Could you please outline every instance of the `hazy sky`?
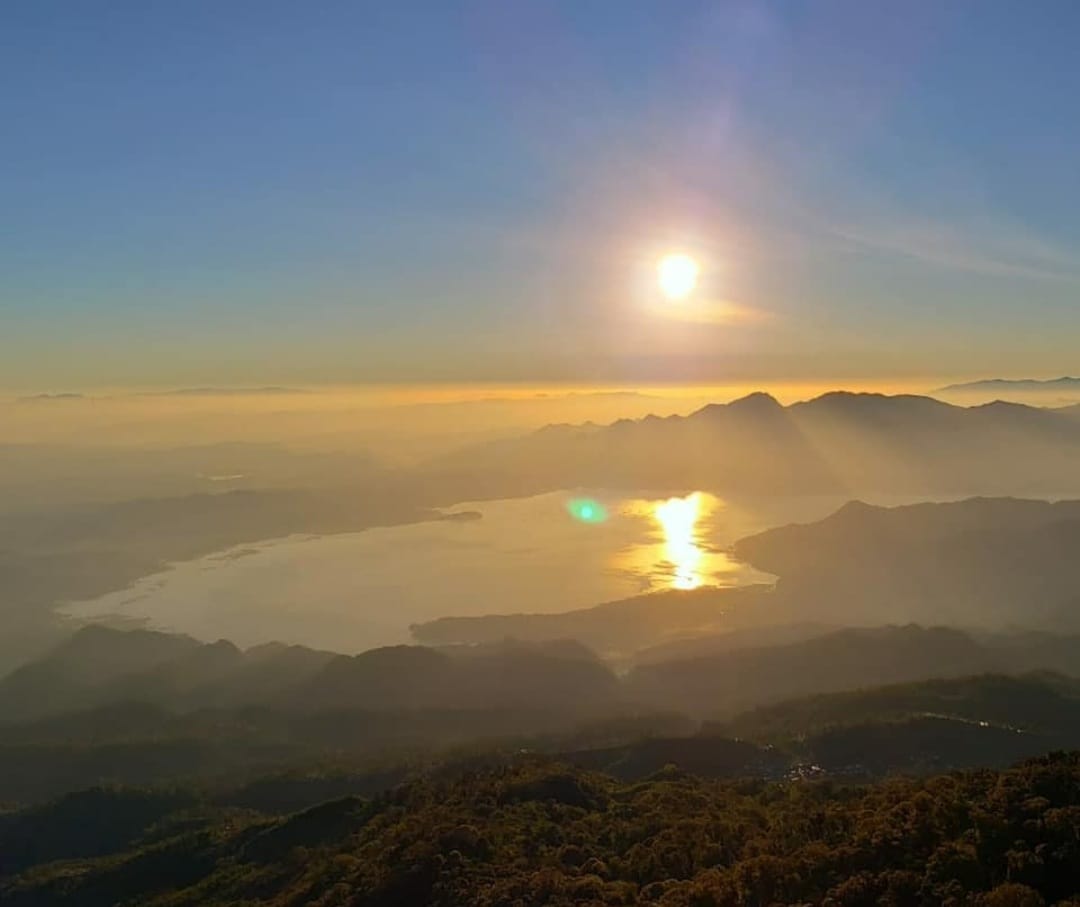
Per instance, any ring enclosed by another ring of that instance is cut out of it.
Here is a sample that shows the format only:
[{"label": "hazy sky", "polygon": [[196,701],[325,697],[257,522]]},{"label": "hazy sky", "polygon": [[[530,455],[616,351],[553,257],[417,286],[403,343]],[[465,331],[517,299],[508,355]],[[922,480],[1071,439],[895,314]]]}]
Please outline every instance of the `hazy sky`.
[{"label": "hazy sky", "polygon": [[[119,384],[528,381],[623,382],[829,379],[1077,372],[1080,329],[1079,5],[1073,0],[1022,2],[674,2],[614,0],[451,2],[203,2],[6,0],[0,20],[0,387],[44,389]],[[690,253],[702,264],[702,285],[689,306],[662,304],[655,296],[654,262],[669,249]]]}]

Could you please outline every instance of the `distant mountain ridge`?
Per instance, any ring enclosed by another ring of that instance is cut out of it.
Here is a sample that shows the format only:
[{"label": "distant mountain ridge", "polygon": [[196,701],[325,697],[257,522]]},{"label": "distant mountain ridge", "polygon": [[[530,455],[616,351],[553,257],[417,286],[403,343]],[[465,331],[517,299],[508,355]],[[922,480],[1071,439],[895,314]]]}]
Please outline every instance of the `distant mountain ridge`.
[{"label": "distant mountain ridge", "polygon": [[512,495],[575,487],[680,489],[699,488],[730,495],[869,494],[1041,495],[1080,492],[1080,421],[1070,414],[1036,407],[999,403],[964,408],[926,396],[869,394],[837,391],[785,407],[767,393],[756,393],[725,404],[710,404],[688,415],[619,420],[609,425],[550,426],[523,437],[471,447],[428,465],[423,480],[472,494]]},{"label": "distant mountain ridge", "polygon": [[1012,379],[994,378],[950,385],[940,388],[938,392],[986,391],[1003,390],[1041,391],[1070,390],[1080,391],[1080,377],[1063,376],[1055,379]]},{"label": "distant mountain ridge", "polygon": [[226,396],[294,395],[311,393],[308,389],[272,385],[268,386],[244,387],[214,386],[186,387],[166,390],[142,392],[141,396],[217,397]]}]

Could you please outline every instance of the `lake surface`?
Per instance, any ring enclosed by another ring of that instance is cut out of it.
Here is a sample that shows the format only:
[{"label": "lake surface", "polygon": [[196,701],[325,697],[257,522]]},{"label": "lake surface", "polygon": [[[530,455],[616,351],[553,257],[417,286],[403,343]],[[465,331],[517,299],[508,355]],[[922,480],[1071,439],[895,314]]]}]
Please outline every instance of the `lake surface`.
[{"label": "lake surface", "polygon": [[636,497],[570,492],[461,505],[451,511],[475,511],[480,518],[428,522],[321,537],[293,537],[240,547],[174,566],[124,589],[90,601],[68,604],[62,611],[79,620],[109,620],[186,633],[203,640],[230,639],[243,647],[275,640],[347,652],[410,641],[409,625],[443,616],[517,612],[561,612],[659,589],[762,582],[772,579],[732,560],[724,550],[738,538],[781,523],[822,518],[843,502],[819,498],[738,506],[699,491],[676,499],[645,494]]}]

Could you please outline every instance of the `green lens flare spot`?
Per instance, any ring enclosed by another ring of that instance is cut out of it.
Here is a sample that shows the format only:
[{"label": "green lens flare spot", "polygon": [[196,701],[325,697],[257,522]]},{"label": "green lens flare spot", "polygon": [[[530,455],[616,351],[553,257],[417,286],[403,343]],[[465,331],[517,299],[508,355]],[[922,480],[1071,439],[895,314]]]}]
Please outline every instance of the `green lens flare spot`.
[{"label": "green lens flare spot", "polygon": [[592,524],[605,522],[608,516],[606,508],[596,500],[587,498],[570,500],[567,504],[567,509],[572,518],[580,522]]}]

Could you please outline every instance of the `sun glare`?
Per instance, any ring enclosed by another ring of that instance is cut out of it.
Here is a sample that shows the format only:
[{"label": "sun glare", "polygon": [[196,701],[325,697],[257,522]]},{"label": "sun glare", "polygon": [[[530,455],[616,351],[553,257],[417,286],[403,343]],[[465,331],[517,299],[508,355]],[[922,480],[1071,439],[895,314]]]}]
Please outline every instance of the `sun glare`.
[{"label": "sun glare", "polygon": [[687,298],[696,288],[700,269],[698,263],[689,256],[681,253],[665,255],[659,262],[657,269],[659,287],[664,296],[671,301],[677,301]]},{"label": "sun glare", "polygon": [[673,588],[686,590],[700,587],[704,582],[699,569],[704,553],[697,540],[697,524],[702,508],[702,495],[696,492],[683,498],[673,498],[657,503],[654,509],[654,517],[662,528],[665,546],[665,556],[674,569]]}]

